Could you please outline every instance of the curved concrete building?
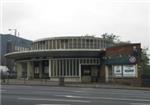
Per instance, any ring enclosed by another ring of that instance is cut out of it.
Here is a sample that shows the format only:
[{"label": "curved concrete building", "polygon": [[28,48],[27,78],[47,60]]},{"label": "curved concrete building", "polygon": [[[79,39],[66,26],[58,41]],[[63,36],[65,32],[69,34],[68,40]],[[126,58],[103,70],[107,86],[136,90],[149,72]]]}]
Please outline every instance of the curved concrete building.
[{"label": "curved concrete building", "polygon": [[9,53],[5,55],[8,58],[15,59],[16,63],[17,76],[18,78],[27,77],[28,79],[39,78],[50,78],[50,80],[57,81],[60,77],[64,77],[65,81],[84,82],[88,82],[92,81],[95,82],[99,80],[100,76],[101,58],[103,55],[103,51],[107,48],[113,46],[113,43],[98,37],[88,36],[81,36],[79,37],[59,37],[47,38],[34,41],[30,50]]}]

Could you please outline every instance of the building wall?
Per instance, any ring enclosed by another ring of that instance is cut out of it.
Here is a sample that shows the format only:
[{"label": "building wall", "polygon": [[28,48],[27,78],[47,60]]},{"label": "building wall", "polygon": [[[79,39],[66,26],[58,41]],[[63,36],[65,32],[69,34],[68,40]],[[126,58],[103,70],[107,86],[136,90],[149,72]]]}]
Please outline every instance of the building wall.
[{"label": "building wall", "polygon": [[[56,58],[54,59],[43,60],[33,61],[20,61],[16,62],[16,67],[18,74],[18,79],[20,78],[24,78],[24,77],[29,79],[38,78],[50,78],[50,80],[54,81],[58,81],[60,77],[64,77],[65,81],[82,82],[82,80],[87,81],[87,79],[87,78],[84,77],[88,77],[91,79],[89,80],[88,81],[90,82],[92,81],[92,77],[90,76],[95,76],[95,77],[99,76],[94,74],[83,76],[82,74],[83,70],[82,66],[90,68],[90,72],[93,73],[92,71],[96,69],[97,72],[99,68],[93,68],[95,67],[99,67],[100,65],[100,59],[98,58]],[[21,68],[18,68],[19,67]]]},{"label": "building wall", "polygon": [[[115,47],[109,48],[106,50],[106,54],[105,58],[106,60],[105,62],[107,67],[109,67],[109,71],[112,71],[112,76],[110,80],[111,82],[116,83],[124,84],[137,85],[141,85],[141,79],[142,69],[139,69],[138,66],[141,66],[141,45],[139,44],[125,44],[127,45],[122,45]],[[128,67],[126,69],[128,68],[129,69],[134,72],[132,73],[133,72],[128,72],[128,73],[124,71],[129,71],[124,69],[126,68],[124,67]],[[130,69],[130,67],[132,68],[134,69]],[[116,72],[117,71],[119,72]],[[125,74],[126,73],[128,74]]]},{"label": "building wall", "polygon": [[68,37],[52,38],[43,40],[35,41],[33,44],[32,49],[35,50],[50,49],[105,49],[105,48],[113,46],[113,43],[110,42],[106,40],[100,38],[85,36],[83,37],[72,37],[66,38]]},{"label": "building wall", "polygon": [[[12,57],[16,57],[17,62],[18,78],[22,77],[22,76],[26,75],[27,78],[43,78],[43,75],[49,76],[51,80],[55,80],[58,81],[61,76],[65,78],[66,81],[76,81],[81,82],[83,78],[83,81],[92,81],[92,79],[97,79],[97,76],[100,82],[108,82],[119,83],[135,85],[139,85],[141,81],[141,74],[142,70],[137,68],[139,64],[140,66],[141,62],[141,57],[140,53],[141,49],[141,45],[139,44],[130,44],[120,45],[113,47],[113,43],[109,42],[110,41],[103,40],[100,38],[85,36],[81,37],[63,37],[51,38],[41,39],[33,42],[32,47],[30,48],[25,49],[21,49],[21,47],[17,47],[16,51],[21,53],[12,53]],[[118,65],[122,67],[122,69],[124,65],[127,66],[132,66],[136,67],[136,72],[138,73],[134,76],[128,77],[123,77],[123,73],[118,75],[121,75],[121,77],[116,77],[116,74],[114,74],[114,66],[118,66]],[[43,63],[44,61],[48,61],[48,65],[44,65]],[[91,52],[93,53],[89,53],[91,50],[99,53],[97,53]],[[27,56],[21,57],[22,53]],[[106,49],[105,53],[103,56],[104,49]],[[85,74],[81,75],[84,70]],[[11,52],[9,56],[11,59]],[[98,76],[94,74],[97,72]],[[17,43],[23,43],[18,41]],[[135,59],[130,59],[130,58],[134,58]],[[84,55],[86,56],[81,56]]]},{"label": "building wall", "polygon": [[0,57],[1,62],[1,66],[2,65],[8,66],[9,69],[13,69],[14,65],[14,60],[10,59],[7,59],[3,56],[7,53],[18,51],[22,49],[20,48],[29,49],[31,47],[32,41],[28,40],[18,37],[14,36],[15,35],[5,34],[0,34],[0,47],[1,45],[0,53],[1,59]]},{"label": "building wall", "polygon": [[1,48],[2,50],[1,43],[2,43],[1,38],[1,34],[0,37],[0,65],[2,65],[2,58],[1,60],[2,56],[2,51]]},{"label": "building wall", "polygon": [[129,55],[133,54],[133,46],[135,46],[139,52],[140,48],[141,50],[141,46],[138,42],[137,44],[130,44],[120,45],[119,47],[119,45],[115,47],[109,48],[106,50],[106,55],[111,56],[115,56],[119,54],[125,55]]},{"label": "building wall", "polygon": [[100,59],[98,58],[59,58],[57,59],[50,59],[50,63],[51,61],[50,65],[51,75],[49,76],[54,77],[58,77],[60,75],[66,77],[76,77],[74,76],[78,77],[80,76],[80,72],[79,69],[81,65],[91,65],[95,64],[100,65]]},{"label": "building wall", "polygon": [[[43,78],[43,75],[45,75],[44,71],[47,70],[47,66],[49,68],[48,73],[51,80],[55,80],[58,81],[59,77],[62,76],[64,77],[66,81],[76,81],[80,82],[83,80],[84,82],[89,81],[87,82],[94,81],[92,82],[97,81],[99,76],[102,81],[104,81],[105,76],[105,72],[101,71],[100,68],[101,64],[100,62],[103,55],[100,51],[104,51],[107,48],[113,46],[113,43],[100,38],[87,36],[83,36],[79,37],[63,37],[51,38],[41,39],[33,42],[31,49],[27,51],[21,51],[18,53],[11,53],[7,56],[12,57],[17,57],[14,59],[17,59],[17,65],[18,63],[22,64],[22,68],[28,68],[28,67],[23,67],[23,63],[26,63],[26,66],[27,66],[28,62],[32,62],[33,66],[34,73],[34,77],[32,78]],[[44,67],[43,63],[46,59],[49,63],[49,65]],[[27,73],[29,70],[25,70],[26,74],[30,74],[31,73]],[[20,54],[27,55],[22,57],[21,58],[22,55]],[[20,71],[17,75],[21,75]],[[23,76],[19,76],[17,77],[21,77]],[[24,71],[23,69],[21,70]],[[46,75],[47,77],[47,72]]]}]

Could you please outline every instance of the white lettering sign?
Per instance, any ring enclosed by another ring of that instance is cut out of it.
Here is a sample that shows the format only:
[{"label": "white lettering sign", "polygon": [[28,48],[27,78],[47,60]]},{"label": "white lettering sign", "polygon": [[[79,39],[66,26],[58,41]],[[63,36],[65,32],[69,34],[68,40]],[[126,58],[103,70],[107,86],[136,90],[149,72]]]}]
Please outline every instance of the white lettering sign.
[{"label": "white lettering sign", "polygon": [[122,66],[118,65],[114,65],[116,66],[113,66],[114,74],[115,77],[122,77]]},{"label": "white lettering sign", "polygon": [[137,72],[136,67],[136,65],[124,65],[123,68],[123,77],[136,77]]}]

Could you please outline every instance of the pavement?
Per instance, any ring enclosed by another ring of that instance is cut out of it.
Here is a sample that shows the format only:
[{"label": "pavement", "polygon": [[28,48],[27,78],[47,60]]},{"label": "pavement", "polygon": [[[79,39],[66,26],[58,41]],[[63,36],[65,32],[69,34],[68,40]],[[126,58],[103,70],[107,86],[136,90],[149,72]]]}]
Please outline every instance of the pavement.
[{"label": "pavement", "polygon": [[58,82],[47,80],[43,80],[45,79],[41,80],[36,79],[34,80],[28,80],[20,79],[22,80],[14,79],[9,79],[11,80],[6,80],[4,84],[1,80],[1,84],[4,85],[24,85],[28,86],[26,85],[33,86],[58,86],[73,87],[77,87],[88,88],[86,87],[93,88],[98,88],[113,89],[126,89],[130,90],[128,89],[133,90],[145,90],[150,91],[150,87],[138,87],[125,85],[113,84],[107,83],[109,84],[103,83],[71,83],[65,82],[64,85],[62,85]]},{"label": "pavement", "polygon": [[134,90],[118,89],[114,89],[96,88],[91,88],[87,87],[83,88],[79,87],[70,87],[42,86],[35,86],[15,85],[2,85],[1,88],[1,105],[150,105],[150,91],[142,90]]}]

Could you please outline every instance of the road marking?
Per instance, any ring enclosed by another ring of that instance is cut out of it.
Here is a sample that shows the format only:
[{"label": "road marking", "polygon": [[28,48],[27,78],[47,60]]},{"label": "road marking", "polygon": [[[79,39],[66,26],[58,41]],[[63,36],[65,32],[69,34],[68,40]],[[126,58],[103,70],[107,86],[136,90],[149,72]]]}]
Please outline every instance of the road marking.
[{"label": "road marking", "polygon": [[69,102],[75,102],[86,103],[90,103],[92,101],[82,100],[77,100],[63,99],[55,99],[41,98],[36,98],[32,97],[30,98],[20,97],[17,99],[22,100],[29,100],[42,101],[56,101]]},{"label": "road marking", "polygon": [[35,104],[38,105],[72,105],[70,104]]},{"label": "road marking", "polygon": [[6,92],[6,90],[0,90],[0,92]]},{"label": "road marking", "polygon": [[150,102],[149,104],[147,103],[129,103],[132,105],[150,105]]},{"label": "road marking", "polygon": [[[107,97],[99,97],[99,99],[114,100],[121,101],[132,101],[145,102],[150,102],[150,100],[148,99],[134,99],[122,98],[113,98],[109,97],[111,98]],[[93,98],[94,98],[94,97],[93,96]]]},{"label": "road marking", "polygon": [[80,96],[75,96],[67,95],[64,97],[73,98],[78,98],[79,97],[80,99]]},{"label": "road marking", "polygon": [[69,98],[85,98],[80,96],[67,95],[54,95],[56,96]]},{"label": "road marking", "polygon": [[110,100],[123,101],[131,101],[144,102],[150,102],[150,100],[148,99],[137,99],[133,98],[135,99],[127,98],[119,98],[105,97],[91,97],[83,96],[79,96],[65,95],[56,95],[59,96],[63,97],[61,96],[69,98],[74,98],[87,99],[101,99]]},{"label": "road marking", "polygon": [[76,93],[80,92],[78,93],[82,92],[86,92],[84,91],[71,91],[74,92],[78,92]]},{"label": "road marking", "polygon": [[[103,95],[101,94],[107,95],[105,94],[114,95],[127,95],[135,97],[135,94],[128,92],[130,93],[122,91],[113,93],[111,93],[108,91],[99,91],[101,92],[95,91],[85,91],[85,93],[90,93],[99,94]],[[142,96],[145,97],[143,96],[148,97],[146,96],[150,97],[149,96],[148,94],[145,94],[137,93],[141,95],[140,96],[136,95],[136,97],[140,97]],[[146,93],[150,93],[149,91],[146,91]],[[142,91],[142,93],[143,93],[143,92]]]}]

